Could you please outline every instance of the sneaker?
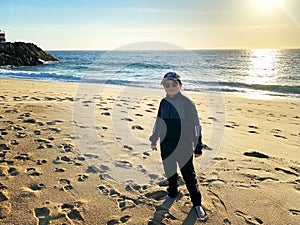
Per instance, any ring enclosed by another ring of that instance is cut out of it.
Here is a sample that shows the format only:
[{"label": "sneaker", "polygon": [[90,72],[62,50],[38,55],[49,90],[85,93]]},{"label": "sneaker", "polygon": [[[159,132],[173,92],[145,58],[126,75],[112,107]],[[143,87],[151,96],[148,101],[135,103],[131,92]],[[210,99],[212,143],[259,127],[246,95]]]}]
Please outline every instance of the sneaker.
[{"label": "sneaker", "polygon": [[206,213],[205,212],[201,206],[195,206],[194,208],[196,212],[197,217],[200,218],[205,218],[206,217]]}]

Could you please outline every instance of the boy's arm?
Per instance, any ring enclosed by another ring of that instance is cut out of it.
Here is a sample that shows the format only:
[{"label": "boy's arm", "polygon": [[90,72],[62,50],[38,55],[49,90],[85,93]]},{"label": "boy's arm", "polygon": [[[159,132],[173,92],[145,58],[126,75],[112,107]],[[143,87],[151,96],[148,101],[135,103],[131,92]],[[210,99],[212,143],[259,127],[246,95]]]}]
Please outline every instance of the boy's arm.
[{"label": "boy's arm", "polygon": [[160,103],[157,116],[153,129],[152,134],[149,138],[150,142],[151,142],[151,146],[153,146],[153,148],[151,149],[155,150],[154,148],[157,144],[158,139],[160,135],[160,131],[161,127],[160,125],[161,121],[161,103]]},{"label": "boy's arm", "polygon": [[195,131],[193,140],[194,146],[194,154],[199,155],[203,154],[202,153],[203,144],[202,141],[202,128],[199,122],[199,119],[197,111],[195,106],[193,103],[192,110],[193,114],[194,126]]}]

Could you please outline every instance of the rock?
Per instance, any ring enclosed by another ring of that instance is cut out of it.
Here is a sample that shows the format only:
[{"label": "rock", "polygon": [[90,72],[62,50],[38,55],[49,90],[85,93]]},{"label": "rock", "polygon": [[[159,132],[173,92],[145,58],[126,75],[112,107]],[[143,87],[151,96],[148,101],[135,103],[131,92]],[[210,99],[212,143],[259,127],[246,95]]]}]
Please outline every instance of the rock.
[{"label": "rock", "polygon": [[34,66],[38,65],[43,64],[44,61],[59,61],[51,55],[47,53],[33,43],[15,42],[14,43],[10,42],[5,42],[7,43],[0,43],[0,66],[10,65],[13,66]]}]

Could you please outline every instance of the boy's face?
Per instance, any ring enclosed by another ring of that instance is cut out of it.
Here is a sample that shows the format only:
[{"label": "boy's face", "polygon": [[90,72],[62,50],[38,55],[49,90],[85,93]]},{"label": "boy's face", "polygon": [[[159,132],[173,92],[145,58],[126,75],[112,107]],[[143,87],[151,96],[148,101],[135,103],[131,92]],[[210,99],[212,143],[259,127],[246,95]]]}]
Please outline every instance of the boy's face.
[{"label": "boy's face", "polygon": [[182,86],[178,81],[172,80],[168,80],[163,83],[163,86],[168,96],[172,97],[179,93]]}]

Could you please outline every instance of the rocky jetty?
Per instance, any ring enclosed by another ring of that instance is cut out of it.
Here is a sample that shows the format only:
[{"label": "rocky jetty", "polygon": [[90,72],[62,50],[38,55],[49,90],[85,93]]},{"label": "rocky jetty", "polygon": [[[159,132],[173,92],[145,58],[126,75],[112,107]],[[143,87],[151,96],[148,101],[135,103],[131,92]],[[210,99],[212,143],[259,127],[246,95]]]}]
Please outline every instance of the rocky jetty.
[{"label": "rocky jetty", "polygon": [[42,64],[46,61],[57,61],[59,60],[53,57],[53,56],[47,53],[33,43],[17,42],[11,43],[13,42],[7,42],[5,43],[0,43],[0,66],[10,65],[13,66],[34,66]]}]

